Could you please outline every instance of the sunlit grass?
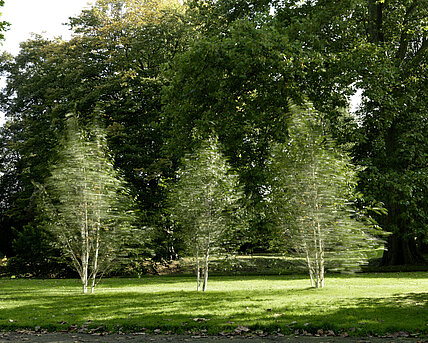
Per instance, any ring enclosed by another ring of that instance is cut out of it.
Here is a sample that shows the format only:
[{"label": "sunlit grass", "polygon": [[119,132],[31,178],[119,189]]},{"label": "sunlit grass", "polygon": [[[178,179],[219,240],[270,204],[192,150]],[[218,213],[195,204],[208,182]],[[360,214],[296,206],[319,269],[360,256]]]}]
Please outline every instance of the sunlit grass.
[{"label": "sunlit grass", "polygon": [[94,327],[102,326],[105,330],[144,330],[168,330],[179,333],[204,329],[213,334],[234,329],[239,325],[246,325],[253,330],[277,331],[279,327],[284,334],[299,329],[315,332],[319,329],[329,329],[338,332],[343,330],[352,334],[384,333],[402,331],[428,333],[428,273],[392,273],[388,274],[362,274],[354,276],[332,276],[327,279],[325,288],[320,290],[310,288],[306,276],[283,276],[211,277],[207,293],[195,292],[195,281],[193,277],[147,277],[140,279],[105,279],[98,287],[94,295],[82,295],[79,280],[56,280],[0,279],[0,329],[33,328],[38,326],[52,330],[68,330],[72,325]]}]

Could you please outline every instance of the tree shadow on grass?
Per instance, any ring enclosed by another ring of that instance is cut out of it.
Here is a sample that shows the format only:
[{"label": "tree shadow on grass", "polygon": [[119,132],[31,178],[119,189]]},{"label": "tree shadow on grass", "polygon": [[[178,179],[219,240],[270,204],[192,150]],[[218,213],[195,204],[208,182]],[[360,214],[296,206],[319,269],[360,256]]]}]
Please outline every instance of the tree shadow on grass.
[{"label": "tree shadow on grass", "polygon": [[[187,290],[140,292],[103,292],[85,296],[78,293],[77,282],[74,293],[62,295],[42,293],[22,294],[20,290],[6,290],[14,299],[0,311],[0,327],[4,329],[13,329],[21,327],[33,328],[37,326],[55,330],[67,329],[72,325],[92,327],[102,326],[111,330],[119,328],[141,330],[142,328],[168,330],[178,333],[206,329],[210,333],[232,330],[239,325],[247,325],[252,329],[258,329],[274,331],[279,328],[285,332],[292,332],[297,329],[309,331],[315,331],[322,328],[336,331],[349,330],[361,334],[401,331],[428,332],[428,293],[393,294],[383,298],[340,298],[340,294],[333,300],[323,298],[323,293],[308,288],[286,289],[247,289],[241,290],[197,292]],[[120,281],[111,280],[107,287],[117,286]],[[162,284],[174,282],[172,278],[162,278]],[[181,283],[194,282],[193,277],[179,281]],[[255,277],[248,280],[261,280]],[[317,298],[311,298],[317,292]]]},{"label": "tree shadow on grass", "polygon": [[385,298],[361,298],[353,299],[352,303],[344,304],[340,307],[334,310],[322,309],[318,309],[319,314],[313,315],[308,319],[316,327],[331,329],[335,331],[354,329],[358,334],[363,335],[374,333],[381,333],[405,331],[416,333],[417,332],[428,333],[428,293],[408,293],[406,294],[398,294]]}]

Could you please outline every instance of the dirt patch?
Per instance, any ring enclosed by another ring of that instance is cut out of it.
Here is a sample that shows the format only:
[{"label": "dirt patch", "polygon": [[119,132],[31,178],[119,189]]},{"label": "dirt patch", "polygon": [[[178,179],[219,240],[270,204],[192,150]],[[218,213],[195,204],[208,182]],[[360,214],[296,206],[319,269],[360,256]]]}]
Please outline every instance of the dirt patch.
[{"label": "dirt patch", "polygon": [[245,337],[237,336],[228,337],[216,336],[190,336],[168,335],[157,335],[141,333],[127,334],[87,334],[65,333],[42,333],[20,331],[16,332],[6,332],[0,333],[0,343],[27,343],[91,343],[102,343],[125,342],[137,343],[140,342],[152,342],[156,343],[163,342],[182,342],[219,343],[232,341],[234,343],[260,343],[264,342],[283,343],[383,343],[428,343],[427,338],[389,337],[385,337],[381,338],[377,337],[327,337],[287,336],[264,336],[266,337],[250,336]]}]

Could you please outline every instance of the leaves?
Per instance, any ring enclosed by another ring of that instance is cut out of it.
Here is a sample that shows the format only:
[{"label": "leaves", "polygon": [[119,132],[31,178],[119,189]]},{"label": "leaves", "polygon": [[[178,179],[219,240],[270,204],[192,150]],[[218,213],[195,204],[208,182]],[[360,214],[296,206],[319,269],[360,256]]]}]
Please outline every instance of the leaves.
[{"label": "leaves", "polygon": [[306,262],[312,286],[323,287],[325,267],[337,270],[351,270],[356,268],[367,260],[366,251],[381,245],[381,241],[368,233],[373,233],[370,223],[364,225],[361,219],[363,217],[352,204],[355,198],[354,191],[356,181],[354,169],[348,157],[337,149],[333,141],[323,132],[321,115],[309,107],[305,109],[294,108],[294,116],[290,125],[290,139],[288,143],[273,148],[272,159],[273,186],[272,193],[272,201],[275,205],[276,214],[284,233],[292,242],[294,251]]},{"label": "leaves", "polygon": [[206,318],[202,318],[196,317],[198,318],[192,318],[193,321],[198,322],[205,322],[211,320]]},{"label": "leaves", "polygon": [[316,108],[326,112],[337,139],[342,139],[337,108],[347,106],[345,96],[353,93],[357,87],[363,92],[362,103],[356,117],[350,121],[347,143],[351,143],[354,162],[364,167],[358,171],[359,181],[358,189],[364,194],[365,200],[369,203],[374,199],[384,204],[389,214],[375,216],[380,226],[394,234],[388,240],[383,260],[383,264],[404,264],[423,263],[424,260],[410,236],[423,241],[427,234],[427,215],[426,190],[427,181],[426,164],[427,140],[419,140],[420,134],[426,136],[427,131],[425,90],[426,86],[426,47],[426,29],[422,23],[426,22],[427,12],[426,1],[395,1],[382,3],[374,0],[341,2],[315,2],[305,5],[289,6],[290,2],[278,3],[277,18],[291,42],[302,47],[302,53],[313,57],[316,66],[307,71],[306,76],[308,95]]},{"label": "leaves", "polygon": [[234,329],[234,332],[238,334],[245,333],[250,331],[248,327],[249,326],[238,325],[238,327]]},{"label": "leaves", "polygon": [[92,280],[92,293],[95,286],[95,281],[98,274],[104,272],[116,259],[124,243],[126,235],[131,235],[133,216],[131,201],[125,184],[106,155],[107,154],[105,137],[101,129],[96,126],[91,130],[85,131],[79,130],[76,117],[68,116],[68,131],[59,152],[60,158],[58,162],[51,167],[51,176],[46,180],[45,187],[39,186],[41,193],[39,207],[46,228],[53,234],[61,248],[63,253],[69,260],[81,277],[84,294],[87,289],[89,280]]},{"label": "leaves", "polygon": [[[178,1],[101,1],[92,9],[85,10],[76,18],[72,18],[70,24],[75,34],[70,41],[47,40],[38,36],[22,44],[21,53],[15,57],[3,55],[1,69],[7,79],[7,85],[3,88],[0,103],[1,109],[10,120],[5,129],[1,129],[0,157],[2,173],[7,171],[5,176],[0,176],[0,189],[2,201],[1,235],[8,240],[0,243],[2,253],[12,254],[12,227],[22,233],[25,225],[40,226],[35,217],[32,194],[35,190],[32,181],[42,182],[49,174],[47,161],[56,159],[56,147],[64,130],[64,116],[71,111],[77,111],[82,122],[90,122],[96,118],[108,131],[108,144],[115,159],[115,166],[122,170],[125,177],[136,191],[141,220],[148,221],[144,211],[150,212],[149,221],[164,226],[162,219],[166,192],[157,184],[161,177],[173,175],[172,162],[165,157],[161,150],[165,133],[162,129],[161,90],[167,80],[161,74],[175,55],[185,47],[189,28]],[[56,260],[59,253],[44,249],[36,256],[46,255],[44,262]],[[158,246],[156,241],[151,249],[139,250],[141,255],[151,254]],[[33,272],[25,268],[24,272],[41,273],[35,267]]]},{"label": "leaves", "polygon": [[[203,143],[194,155],[188,155],[183,161],[183,168],[178,171],[177,182],[172,188],[169,197],[170,208],[174,220],[183,227],[182,235],[189,251],[191,251],[196,261],[197,276],[199,276],[199,260],[201,255],[204,259],[204,272],[208,272],[209,255],[223,251],[232,243],[229,238],[235,229],[232,224],[240,224],[232,211],[238,211],[238,202],[241,196],[237,176],[231,172],[226,160],[221,152],[217,139],[213,137]],[[204,289],[205,289],[207,274],[205,274]],[[199,278],[197,287],[199,290]]]}]

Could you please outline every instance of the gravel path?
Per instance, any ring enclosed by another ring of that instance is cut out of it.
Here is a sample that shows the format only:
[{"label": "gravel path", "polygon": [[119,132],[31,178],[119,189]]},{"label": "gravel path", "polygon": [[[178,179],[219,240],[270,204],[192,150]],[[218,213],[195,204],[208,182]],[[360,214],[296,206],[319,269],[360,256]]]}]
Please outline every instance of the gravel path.
[{"label": "gravel path", "polygon": [[155,335],[151,335],[142,333],[138,334],[121,334],[99,335],[68,333],[38,333],[26,331],[20,331],[18,332],[6,332],[0,333],[0,343],[22,343],[26,342],[33,343],[100,343],[127,342],[133,343],[146,342],[152,342],[156,343],[163,342],[180,342],[223,343],[232,341],[234,343],[259,343],[263,342],[268,343],[337,343],[341,342],[346,343],[428,343],[428,339],[424,338],[418,338],[392,337],[386,338],[364,337],[360,338],[350,337],[325,337],[291,336],[269,336],[263,337],[253,336],[249,337],[233,336],[229,337],[215,336],[206,337],[200,336]]}]

